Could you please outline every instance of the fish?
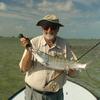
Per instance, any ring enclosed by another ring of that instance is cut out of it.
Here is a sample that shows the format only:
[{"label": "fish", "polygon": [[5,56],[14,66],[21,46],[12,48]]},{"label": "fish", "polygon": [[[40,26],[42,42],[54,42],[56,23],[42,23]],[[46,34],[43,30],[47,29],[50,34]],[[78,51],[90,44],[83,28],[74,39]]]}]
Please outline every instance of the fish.
[{"label": "fish", "polygon": [[67,70],[68,72],[69,69],[82,70],[86,68],[87,64],[85,63],[83,64],[76,61],[72,61],[66,60],[66,58],[62,56],[59,56],[55,55],[57,56],[52,56],[43,52],[38,50],[38,51],[31,53],[33,54],[35,59],[41,64],[46,67],[57,70]]}]

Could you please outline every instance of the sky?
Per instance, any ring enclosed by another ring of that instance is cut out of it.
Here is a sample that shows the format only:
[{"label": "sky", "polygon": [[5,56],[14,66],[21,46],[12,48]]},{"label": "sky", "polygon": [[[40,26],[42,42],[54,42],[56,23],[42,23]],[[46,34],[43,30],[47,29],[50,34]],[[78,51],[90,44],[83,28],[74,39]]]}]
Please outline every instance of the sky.
[{"label": "sky", "polygon": [[18,36],[19,33],[23,33],[25,35],[29,36],[33,36],[33,37],[38,35],[41,34],[41,28],[35,25],[43,17],[48,14],[54,14],[58,16],[60,20],[60,24],[61,23],[65,26],[61,28],[60,29],[59,34],[61,37],[68,38],[79,38],[96,39],[100,39],[100,0],[0,0],[0,36]]}]

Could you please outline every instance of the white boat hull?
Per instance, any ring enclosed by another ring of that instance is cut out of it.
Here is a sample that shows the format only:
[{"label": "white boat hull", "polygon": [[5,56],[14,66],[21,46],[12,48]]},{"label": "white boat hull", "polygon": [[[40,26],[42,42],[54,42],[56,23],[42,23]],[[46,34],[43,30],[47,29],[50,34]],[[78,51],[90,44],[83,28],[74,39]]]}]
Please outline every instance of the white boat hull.
[{"label": "white boat hull", "polygon": [[[89,91],[85,88],[77,84],[70,81],[67,81],[65,85],[64,86],[63,90],[64,94],[64,100],[97,100],[97,98]],[[9,100],[26,100],[24,98],[25,94],[24,93],[25,89],[23,89],[23,90],[15,94],[11,97],[10,96]]]}]

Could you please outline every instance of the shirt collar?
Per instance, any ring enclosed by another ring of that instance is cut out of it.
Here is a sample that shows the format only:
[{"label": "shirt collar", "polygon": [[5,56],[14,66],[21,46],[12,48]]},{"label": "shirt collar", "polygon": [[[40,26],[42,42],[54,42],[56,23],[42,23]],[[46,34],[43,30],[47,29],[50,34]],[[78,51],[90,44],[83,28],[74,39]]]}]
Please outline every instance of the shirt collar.
[{"label": "shirt collar", "polygon": [[[52,48],[57,47],[59,49],[61,49],[61,47],[58,41],[58,37],[56,37],[56,40],[52,47]],[[43,36],[42,37],[42,41],[41,39],[42,46],[46,46],[47,44]]]},{"label": "shirt collar", "polygon": [[42,38],[41,42],[42,46],[46,46],[47,44],[42,34]]}]

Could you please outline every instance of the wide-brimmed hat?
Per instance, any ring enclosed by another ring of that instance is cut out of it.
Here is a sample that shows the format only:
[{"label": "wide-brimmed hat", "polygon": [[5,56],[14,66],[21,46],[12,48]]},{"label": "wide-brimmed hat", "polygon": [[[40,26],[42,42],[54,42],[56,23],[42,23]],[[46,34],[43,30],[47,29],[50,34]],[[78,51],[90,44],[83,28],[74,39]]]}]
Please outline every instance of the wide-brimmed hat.
[{"label": "wide-brimmed hat", "polygon": [[51,14],[53,15],[48,15],[44,16],[42,20],[38,21],[36,25],[38,26],[42,26],[47,24],[50,23],[51,23],[58,26],[62,27],[65,26],[59,23],[59,18],[55,15]]}]

